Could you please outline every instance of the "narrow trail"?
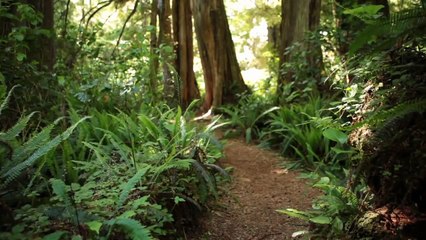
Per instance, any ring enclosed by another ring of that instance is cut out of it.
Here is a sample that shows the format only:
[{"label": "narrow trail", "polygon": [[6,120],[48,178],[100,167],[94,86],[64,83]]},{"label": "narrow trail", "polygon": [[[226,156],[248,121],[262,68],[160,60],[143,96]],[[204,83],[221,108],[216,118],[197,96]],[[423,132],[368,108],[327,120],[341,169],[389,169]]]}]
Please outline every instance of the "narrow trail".
[{"label": "narrow trail", "polygon": [[219,164],[224,167],[233,167],[232,176],[233,180],[229,187],[229,192],[220,199],[218,203],[202,221],[199,233],[188,239],[201,240],[257,240],[290,239],[293,232],[300,230],[307,229],[308,225],[304,222],[276,212],[276,210],[286,208],[309,209],[313,198],[318,195],[317,191],[311,188],[299,178],[297,172],[287,171],[277,165],[284,160],[274,152],[262,149],[254,145],[246,144],[242,139],[232,139],[227,141],[225,148],[225,158],[221,160]]}]

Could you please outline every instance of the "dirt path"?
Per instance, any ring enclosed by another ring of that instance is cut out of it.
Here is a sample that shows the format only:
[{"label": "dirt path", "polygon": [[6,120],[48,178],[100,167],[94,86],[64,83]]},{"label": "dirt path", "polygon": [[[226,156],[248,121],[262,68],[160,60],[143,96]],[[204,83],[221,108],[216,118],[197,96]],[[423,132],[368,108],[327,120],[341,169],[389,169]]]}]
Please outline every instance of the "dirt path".
[{"label": "dirt path", "polygon": [[243,140],[233,139],[227,141],[225,148],[225,157],[219,164],[225,167],[234,167],[232,175],[233,179],[228,195],[222,197],[206,218],[202,220],[200,234],[190,239],[199,240],[257,240],[290,239],[293,232],[309,228],[307,224],[301,221],[276,212],[275,210],[285,208],[310,209],[311,201],[317,193],[316,191],[297,178],[298,173],[284,170],[277,165],[283,160],[273,152],[261,149],[254,145],[247,145]]}]

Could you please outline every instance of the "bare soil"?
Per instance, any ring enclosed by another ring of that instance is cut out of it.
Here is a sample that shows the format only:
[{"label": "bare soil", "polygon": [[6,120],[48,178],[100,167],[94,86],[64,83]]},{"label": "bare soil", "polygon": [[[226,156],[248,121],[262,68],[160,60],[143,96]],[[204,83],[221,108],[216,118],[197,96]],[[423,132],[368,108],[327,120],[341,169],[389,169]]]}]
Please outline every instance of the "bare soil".
[{"label": "bare soil", "polygon": [[262,149],[254,145],[246,144],[242,139],[232,139],[227,141],[225,148],[225,156],[219,164],[223,167],[233,167],[232,182],[229,188],[219,200],[218,204],[214,206],[206,217],[202,219],[198,233],[187,239],[202,240],[260,240],[283,239],[291,239],[292,233],[301,230],[307,230],[309,226],[306,222],[287,216],[276,211],[278,209],[293,208],[301,210],[306,210],[310,208],[311,202],[319,192],[310,187],[302,180],[298,178],[299,172],[288,171],[279,166],[284,160],[274,152]]}]

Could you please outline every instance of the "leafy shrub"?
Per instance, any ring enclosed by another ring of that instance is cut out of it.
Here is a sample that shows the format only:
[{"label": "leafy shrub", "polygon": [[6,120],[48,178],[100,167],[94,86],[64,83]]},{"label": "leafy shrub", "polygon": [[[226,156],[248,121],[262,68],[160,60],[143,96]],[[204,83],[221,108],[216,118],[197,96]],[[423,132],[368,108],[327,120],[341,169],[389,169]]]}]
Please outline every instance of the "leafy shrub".
[{"label": "leafy shrub", "polygon": [[[217,172],[227,178],[227,173],[214,163],[221,155],[221,144],[209,134],[216,126],[218,119],[200,131],[187,123],[188,112],[183,112],[179,109],[175,110],[167,107],[155,108],[144,106],[139,113],[126,114],[122,112],[115,115],[107,112],[91,111],[91,118],[84,123],[76,110],[70,109],[70,118],[78,132],[75,138],[70,138],[61,145],[61,152],[57,155],[49,155],[50,159],[58,159],[51,164],[54,170],[42,171],[43,164],[38,170],[37,177],[44,183],[53,175],[49,182],[52,187],[52,191],[45,188],[35,188],[36,182],[32,183],[25,195],[25,199],[31,200],[34,204],[24,204],[13,212],[15,222],[8,226],[10,231],[1,233],[0,236],[31,238],[36,236],[57,237],[72,237],[114,239],[122,233],[133,239],[149,239],[153,237],[173,235],[189,224],[196,221],[196,215],[200,213],[209,200],[217,196]],[[37,196],[47,196],[46,200],[36,203]]]},{"label": "leafy shrub", "polygon": [[270,120],[267,121],[267,125],[262,131],[260,135],[264,146],[267,146],[280,149],[283,154],[299,158],[302,161],[298,163],[306,167],[311,167],[315,166],[315,162],[319,162],[323,161],[322,157],[327,155],[329,151],[330,145],[329,141],[323,137],[322,130],[312,120],[312,118],[320,118],[322,110],[326,105],[326,101],[318,97],[316,98],[310,98],[310,101],[305,103],[297,103],[282,107],[277,111],[270,114]]},{"label": "leafy shrub", "polygon": [[242,97],[237,105],[233,105],[221,107],[220,109],[225,115],[228,121],[228,125],[234,128],[225,132],[225,136],[229,135],[232,130],[236,130],[238,134],[243,134],[245,138],[247,143],[248,143],[255,139],[259,138],[260,134],[260,128],[264,127],[266,116],[268,114],[279,109],[278,107],[272,107],[272,105],[266,98],[255,95],[249,95]]}]

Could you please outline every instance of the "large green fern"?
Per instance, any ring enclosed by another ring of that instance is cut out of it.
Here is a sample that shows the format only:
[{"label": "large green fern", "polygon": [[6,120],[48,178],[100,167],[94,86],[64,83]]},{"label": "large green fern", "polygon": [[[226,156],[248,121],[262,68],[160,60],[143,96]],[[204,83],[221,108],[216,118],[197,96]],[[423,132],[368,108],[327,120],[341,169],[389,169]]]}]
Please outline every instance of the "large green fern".
[{"label": "large green fern", "polygon": [[426,8],[424,8],[425,2],[422,0],[423,6],[416,8],[403,11],[393,14],[388,19],[381,19],[369,25],[359,33],[350,46],[350,55],[355,53],[369,43],[374,41],[373,47],[373,51],[379,51],[387,49],[395,45],[398,40],[403,37],[424,37],[426,34]]},{"label": "large green fern", "polygon": [[120,209],[124,204],[133,188],[139,183],[141,179],[146,173],[150,168],[149,164],[148,166],[145,167],[141,169],[131,178],[129,180],[124,186],[120,195],[119,198],[117,205],[117,209]]}]

